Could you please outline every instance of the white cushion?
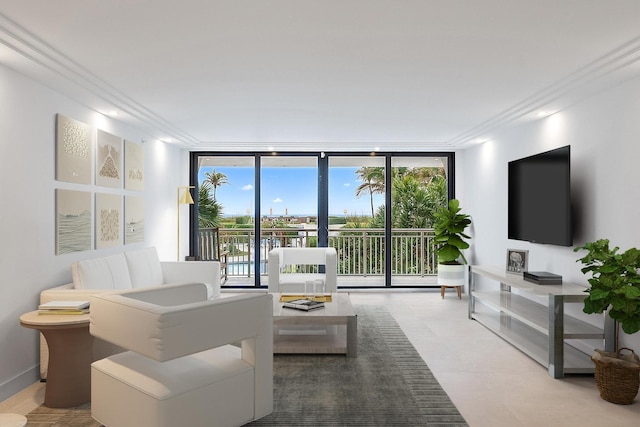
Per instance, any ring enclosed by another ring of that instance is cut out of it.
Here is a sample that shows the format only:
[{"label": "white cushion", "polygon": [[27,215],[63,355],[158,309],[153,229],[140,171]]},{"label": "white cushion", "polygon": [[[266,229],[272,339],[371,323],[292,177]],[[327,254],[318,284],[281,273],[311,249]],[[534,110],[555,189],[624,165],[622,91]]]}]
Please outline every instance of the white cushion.
[{"label": "white cushion", "polygon": [[227,345],[164,362],[159,362],[140,355],[130,350],[93,363],[93,367],[159,400],[167,399],[184,393],[190,390],[201,388],[212,383],[226,380],[244,372],[253,374],[253,366],[242,360],[240,348],[231,345]]},{"label": "white cushion", "polygon": [[126,260],[124,254],[116,254],[116,255],[79,261],[72,265],[72,275],[75,289],[128,289],[132,288]]},{"label": "white cushion", "polygon": [[150,247],[142,249],[126,252],[125,256],[128,266],[132,288],[148,287],[157,286],[164,284],[164,280],[163,273],[156,247]]}]

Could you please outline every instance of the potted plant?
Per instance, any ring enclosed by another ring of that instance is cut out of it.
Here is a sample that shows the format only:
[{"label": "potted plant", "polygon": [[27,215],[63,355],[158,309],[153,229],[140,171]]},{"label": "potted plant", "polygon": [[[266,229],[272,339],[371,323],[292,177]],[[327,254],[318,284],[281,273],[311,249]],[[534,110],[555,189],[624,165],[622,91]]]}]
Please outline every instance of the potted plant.
[{"label": "potted plant", "polygon": [[439,245],[436,249],[438,257],[438,284],[441,286],[464,286],[465,280],[465,265],[467,261],[462,252],[462,250],[469,248],[469,243],[464,240],[470,238],[464,231],[470,226],[471,222],[470,216],[461,212],[458,199],[451,199],[447,206],[443,207],[435,212],[434,217],[435,243]]},{"label": "potted plant", "polygon": [[[640,250],[632,247],[623,253],[618,253],[619,247],[610,248],[608,239],[601,239],[575,248],[574,251],[586,250],[588,254],[577,260],[585,266],[580,270],[585,274],[590,274],[588,280],[590,287],[585,291],[589,295],[585,298],[583,311],[588,314],[604,312],[608,310],[608,314],[616,323],[614,342],[616,351],[612,354],[597,350],[592,358],[596,366],[596,381],[602,398],[615,403],[630,404],[637,394],[639,385],[640,360],[631,349],[619,349],[619,327],[627,334],[634,334],[640,330],[640,256]],[[622,354],[622,350],[628,350],[631,354]]]}]

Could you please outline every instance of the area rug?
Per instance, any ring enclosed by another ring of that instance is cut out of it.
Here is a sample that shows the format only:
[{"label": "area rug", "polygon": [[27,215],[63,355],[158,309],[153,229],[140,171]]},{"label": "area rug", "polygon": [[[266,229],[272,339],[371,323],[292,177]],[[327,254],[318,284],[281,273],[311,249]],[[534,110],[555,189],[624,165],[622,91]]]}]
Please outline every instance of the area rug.
[{"label": "area rug", "polygon": [[[274,412],[270,415],[247,425],[254,426],[436,426],[459,427],[468,425],[389,312],[382,306],[369,306],[361,305],[355,307],[358,318],[358,358],[347,358],[342,355],[275,355],[274,360]],[[58,427],[69,426],[100,427],[99,423],[91,420],[89,406],[61,409],[38,408],[28,415],[28,426],[39,427]]]}]

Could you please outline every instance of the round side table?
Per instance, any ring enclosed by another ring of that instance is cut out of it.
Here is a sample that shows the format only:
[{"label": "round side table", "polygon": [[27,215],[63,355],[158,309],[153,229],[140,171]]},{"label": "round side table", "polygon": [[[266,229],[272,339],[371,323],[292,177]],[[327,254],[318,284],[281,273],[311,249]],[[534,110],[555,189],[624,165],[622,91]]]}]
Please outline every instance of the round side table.
[{"label": "round side table", "polygon": [[93,360],[93,338],[89,332],[90,314],[73,315],[43,314],[35,311],[23,314],[20,318],[20,322],[23,327],[39,330],[45,337],[49,350],[49,360],[44,405],[53,408],[61,408],[77,406],[90,401],[91,396],[90,377],[90,365]]},{"label": "round side table", "polygon": [[0,413],[0,427],[25,427],[27,424],[27,418],[22,415],[10,413]]}]

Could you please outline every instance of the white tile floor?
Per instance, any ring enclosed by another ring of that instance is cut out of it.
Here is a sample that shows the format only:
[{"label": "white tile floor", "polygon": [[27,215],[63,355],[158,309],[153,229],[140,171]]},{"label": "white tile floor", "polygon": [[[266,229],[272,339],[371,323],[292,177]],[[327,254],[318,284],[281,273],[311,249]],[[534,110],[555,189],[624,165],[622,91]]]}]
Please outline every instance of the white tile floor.
[{"label": "white tile floor", "polygon": [[593,376],[572,376],[561,379],[554,379],[549,376],[546,369],[495,335],[478,323],[468,319],[467,299],[458,300],[453,290],[449,290],[443,301],[438,292],[386,293],[372,293],[352,292],[351,297],[353,304],[374,304],[386,306],[428,365],[461,413],[472,427],[515,427],[519,426],[552,427],[636,427],[640,426],[640,395],[632,405],[616,405],[600,399]]},{"label": "white tile floor", "polygon": [[[575,376],[557,380],[550,377],[546,369],[503,341],[478,323],[467,319],[467,299],[458,300],[450,289],[443,301],[438,290],[428,292],[397,292],[391,293],[351,292],[353,304],[385,305],[393,315],[471,427],[636,427],[640,426],[640,395],[632,405],[617,405],[605,402],[599,396],[592,376]],[[0,412],[27,413],[43,402],[43,384],[38,383],[0,404]]]}]

